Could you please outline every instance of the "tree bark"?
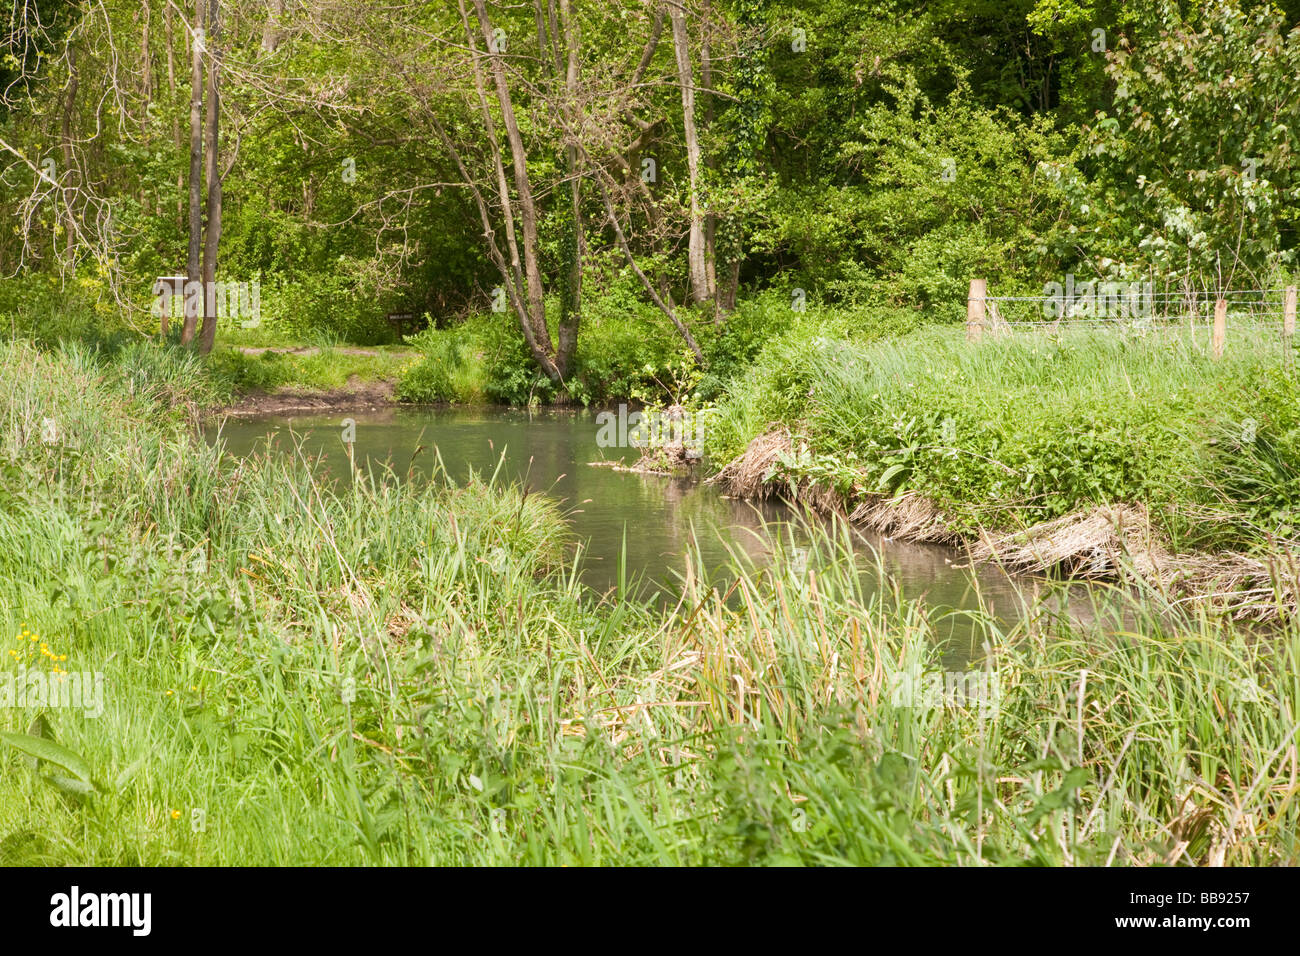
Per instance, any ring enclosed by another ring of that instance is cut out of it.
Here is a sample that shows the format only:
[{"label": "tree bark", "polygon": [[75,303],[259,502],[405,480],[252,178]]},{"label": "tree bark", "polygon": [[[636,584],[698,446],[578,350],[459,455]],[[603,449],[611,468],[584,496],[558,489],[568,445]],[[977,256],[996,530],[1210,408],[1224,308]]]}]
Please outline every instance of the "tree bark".
[{"label": "tree bark", "polygon": [[[149,114],[155,91],[155,81],[151,48],[151,17],[150,0],[141,0],[142,14],[141,53],[141,88],[140,133],[142,140],[147,141],[151,138],[149,132],[150,118]],[[155,195],[150,185],[141,182],[139,189],[142,214],[148,219],[152,214],[152,205]]]},{"label": "tree bark", "polygon": [[[563,381],[564,372],[558,364],[545,319],[544,296],[540,270],[538,242],[538,218],[527,170],[527,156],[513,106],[501,54],[493,51],[493,29],[483,0],[472,0],[483,38],[488,47],[488,63],[511,157],[515,194],[513,200],[506,181],[500,146],[495,140],[490,113],[480,89],[480,107],[494,155],[498,192],[505,220],[512,275],[502,276],[516,287],[512,290],[508,288],[531,352],[544,373],[555,382]],[[517,240],[515,229],[516,206],[519,231]],[[476,52],[476,83],[478,69]]]},{"label": "tree bark", "polygon": [[683,111],[683,119],[688,171],[690,224],[688,247],[690,286],[691,299],[696,303],[704,303],[713,300],[713,291],[710,285],[706,252],[705,219],[700,200],[699,176],[700,150],[695,118],[695,104],[694,85],[685,17],[680,7],[674,6],[670,13]]},{"label": "tree bark", "polygon": [[[69,44],[67,53],[69,70],[69,79],[66,97],[62,111],[60,135],[64,177],[70,177],[74,168],[74,159],[72,139],[72,118],[75,108],[79,82],[79,74],[75,57],[75,46]],[[65,253],[70,259],[75,249],[74,237],[76,230],[71,204],[64,202],[64,239]]]},{"label": "tree bark", "polygon": [[154,93],[154,86],[153,67],[150,46],[150,36],[151,16],[149,0],[141,0],[142,6],[142,42],[141,46],[142,74],[142,89],[143,107],[141,115],[141,126],[142,134],[147,134],[148,128],[148,114]]},{"label": "tree bark", "polygon": [[642,57],[631,79],[629,85],[633,90],[640,85],[653,59],[661,35],[665,13],[664,9],[660,7],[655,12],[651,30],[651,34],[643,50]]},{"label": "tree bark", "polygon": [[222,192],[219,162],[221,53],[220,48],[220,0],[207,0],[207,43],[209,54],[206,113],[205,152],[205,174],[208,189],[202,272],[205,292],[204,319],[200,335],[199,350],[201,354],[209,354],[214,344],[218,317],[215,285],[220,236],[222,229]]},{"label": "tree bark", "polygon": [[[191,35],[191,71],[189,197],[189,238],[187,262],[187,284],[202,281],[201,267],[202,225],[203,50],[205,45],[203,40],[204,6],[203,0],[195,0],[195,17]],[[181,341],[183,345],[189,345],[194,339],[199,317],[187,294]]]},{"label": "tree bark", "polygon": [[267,53],[274,53],[278,47],[280,39],[280,24],[284,9],[284,0],[269,0],[268,7],[268,17],[263,29],[262,46],[263,51]]},{"label": "tree bark", "polygon": [[718,304],[719,308],[718,321],[722,322],[726,316],[735,311],[740,275],[741,262],[739,258],[734,258],[728,265],[726,282],[719,290]]},{"label": "tree bark", "polygon": [[[581,317],[583,262],[582,180],[578,168],[578,146],[571,140],[565,147],[566,171],[569,181],[570,203],[570,233],[567,239],[568,274],[566,279],[564,301],[558,329],[557,364],[562,375],[567,375],[576,352]],[[570,0],[559,0],[560,18],[560,33],[556,41],[562,40],[567,54],[564,75],[565,96],[570,138],[575,135],[575,108],[579,70],[578,52],[580,39],[577,25],[571,13]]]},{"label": "tree bark", "polygon": [[[171,117],[173,143],[178,156],[183,146],[179,115],[176,109],[176,75],[175,66],[173,16],[172,7],[169,3],[164,9],[165,41],[168,90],[168,106],[167,111]],[[177,176],[176,213],[176,225],[179,232],[184,224],[184,182],[183,175],[178,169]],[[168,330],[168,319],[164,315],[162,331],[165,335]]]},{"label": "tree bark", "polygon": [[[714,98],[709,91],[713,89],[712,62],[709,34],[710,8],[709,0],[703,0],[702,6],[705,22],[701,31],[701,94],[704,100],[704,127],[706,132],[712,128],[715,114]],[[710,300],[716,302],[718,294],[716,270],[716,236],[718,223],[716,214],[710,210],[706,215],[704,233],[704,254]],[[713,174],[717,168],[714,152],[704,158],[706,168]],[[715,322],[721,322],[722,312],[715,308]]]}]

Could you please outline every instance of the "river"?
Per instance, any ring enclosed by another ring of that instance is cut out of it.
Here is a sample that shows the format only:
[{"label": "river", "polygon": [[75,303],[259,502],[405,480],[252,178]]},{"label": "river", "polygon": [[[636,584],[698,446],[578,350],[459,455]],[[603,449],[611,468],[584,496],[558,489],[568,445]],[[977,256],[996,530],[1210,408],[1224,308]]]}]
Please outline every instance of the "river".
[{"label": "river", "polygon": [[[707,568],[725,567],[732,549],[745,552],[759,565],[770,556],[774,533],[799,549],[807,540],[806,527],[792,508],[780,503],[754,503],[729,498],[702,481],[625,472],[589,464],[598,461],[635,461],[637,450],[598,447],[595,412],[551,409],[393,407],[375,411],[353,411],[231,419],[206,431],[210,441],[221,440],[230,455],[248,456],[269,447],[280,453],[290,450],[297,435],[310,455],[322,455],[325,466],[341,477],[349,474],[342,430],[352,422],[357,462],[388,462],[399,475],[429,476],[439,456],[452,479],[463,482],[473,471],[486,478],[494,473],[562,502],[575,539],[585,547],[581,571],[585,584],[601,592],[617,585],[620,559],[625,553],[626,577],[644,597],[670,601],[687,548],[696,547]],[[994,568],[965,569],[962,553],[948,547],[891,540],[871,533],[855,531],[856,546],[870,572],[863,577],[869,588],[878,587],[873,550],[879,551],[889,575],[907,597],[924,597],[935,608],[961,610],[987,609],[1014,615],[1021,605],[1025,583]],[[947,657],[954,665],[978,656],[978,648],[970,647],[969,629],[960,614],[946,618]]]}]

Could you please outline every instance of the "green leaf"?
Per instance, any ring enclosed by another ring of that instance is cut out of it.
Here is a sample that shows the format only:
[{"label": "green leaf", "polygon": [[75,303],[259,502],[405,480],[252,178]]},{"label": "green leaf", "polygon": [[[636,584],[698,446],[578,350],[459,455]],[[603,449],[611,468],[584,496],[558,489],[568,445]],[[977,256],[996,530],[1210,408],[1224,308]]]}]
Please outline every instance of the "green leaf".
[{"label": "green leaf", "polygon": [[148,760],[148,754],[139,758],[118,774],[113,783],[113,790],[120,793],[135,776],[139,769]]},{"label": "green leaf", "polygon": [[904,464],[895,464],[886,469],[878,481],[877,487],[882,490],[888,490],[891,480],[906,468]]},{"label": "green leaf", "polygon": [[41,774],[40,779],[64,793],[74,796],[82,797],[92,795],[97,791],[94,784],[81,780],[55,775],[47,775]]},{"label": "green leaf", "polygon": [[55,765],[71,773],[82,781],[89,783],[91,776],[90,767],[81,756],[57,743],[46,738],[8,732],[0,732],[0,743],[4,743],[23,754]]}]

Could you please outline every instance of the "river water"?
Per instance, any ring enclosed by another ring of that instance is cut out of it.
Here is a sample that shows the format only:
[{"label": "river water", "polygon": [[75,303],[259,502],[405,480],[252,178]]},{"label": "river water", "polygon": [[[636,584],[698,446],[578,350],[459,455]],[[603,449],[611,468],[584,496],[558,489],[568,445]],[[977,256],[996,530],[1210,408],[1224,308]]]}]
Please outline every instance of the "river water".
[{"label": "river water", "polygon": [[[310,455],[323,455],[325,466],[341,476],[349,475],[342,431],[349,420],[354,425],[356,459],[389,463],[398,474],[430,475],[438,455],[452,479],[463,482],[473,471],[486,478],[494,473],[561,501],[575,537],[586,546],[582,566],[583,583],[601,592],[617,585],[620,559],[625,552],[626,576],[646,596],[670,600],[686,549],[696,547],[707,568],[721,568],[730,560],[729,549],[746,552],[759,565],[770,555],[774,533],[798,547],[807,540],[803,523],[788,505],[733,500],[703,482],[617,471],[589,464],[598,461],[636,461],[638,450],[598,447],[596,415],[588,411],[393,407],[375,411],[354,411],[232,419],[207,430],[209,440],[221,440],[229,454],[243,457],[271,447],[282,452],[292,449],[295,435]],[[857,549],[865,556],[866,587],[877,587],[873,549],[879,551],[889,575],[907,597],[924,597],[936,609],[978,609],[981,598],[989,610],[1015,616],[1026,584],[990,567],[971,573],[959,552],[943,546],[892,541],[873,534],[855,532]],[[979,654],[971,644],[969,618],[951,614],[943,625],[949,645],[945,656],[955,665]]]}]

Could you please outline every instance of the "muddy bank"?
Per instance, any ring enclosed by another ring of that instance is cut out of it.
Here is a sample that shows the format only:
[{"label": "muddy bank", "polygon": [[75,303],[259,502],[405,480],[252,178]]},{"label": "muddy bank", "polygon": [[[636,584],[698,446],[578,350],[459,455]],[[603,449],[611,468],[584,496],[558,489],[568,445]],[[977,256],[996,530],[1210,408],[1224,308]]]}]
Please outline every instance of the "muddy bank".
[{"label": "muddy bank", "polygon": [[778,497],[808,505],[821,513],[841,516],[854,524],[895,539],[949,544],[964,549],[974,563],[993,562],[1010,571],[1059,573],[1078,578],[1127,579],[1158,590],[1176,602],[1205,604],[1239,619],[1266,620],[1292,616],[1300,609],[1300,556],[1289,550],[1258,556],[1237,553],[1189,554],[1171,552],[1141,504],[1098,506],[1015,531],[987,530],[977,537],[959,534],[935,503],[916,495],[888,497],[860,491],[851,497],[805,479],[772,480],[781,458],[793,452],[792,435],[784,428],[755,438],[743,453],[710,479],[728,494],[751,499]]},{"label": "muddy bank", "polygon": [[395,383],[390,381],[363,381],[354,375],[343,388],[328,390],[315,390],[288,388],[270,392],[255,389],[243,395],[233,404],[209,411],[211,416],[251,417],[265,415],[331,411],[380,409],[396,404],[394,395]]}]

